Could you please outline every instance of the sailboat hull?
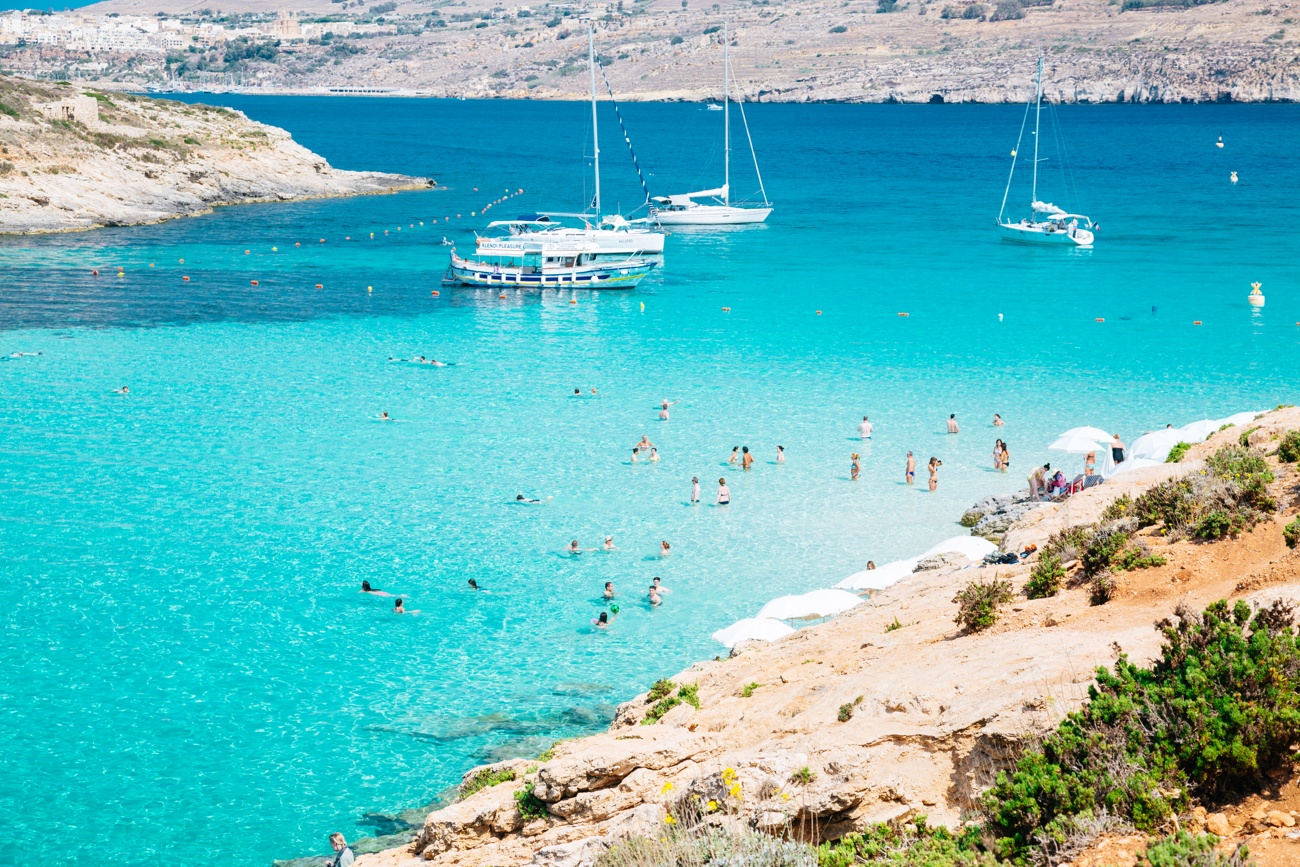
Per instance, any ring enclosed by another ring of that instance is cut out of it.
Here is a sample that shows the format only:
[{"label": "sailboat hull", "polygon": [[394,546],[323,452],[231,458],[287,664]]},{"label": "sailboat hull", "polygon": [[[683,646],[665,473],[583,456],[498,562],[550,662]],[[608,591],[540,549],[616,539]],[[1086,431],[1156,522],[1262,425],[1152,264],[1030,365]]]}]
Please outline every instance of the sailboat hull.
[{"label": "sailboat hull", "polygon": [[773,210],[770,208],[745,208],[717,205],[697,205],[682,210],[666,211],[658,211],[656,221],[661,225],[670,226],[693,225],[738,225],[763,223]]},{"label": "sailboat hull", "polygon": [[1023,223],[1000,223],[999,228],[1002,238],[1007,241],[1040,245],[1083,247],[1091,247],[1095,238],[1092,232],[1084,228],[1061,229],[1045,223]]}]

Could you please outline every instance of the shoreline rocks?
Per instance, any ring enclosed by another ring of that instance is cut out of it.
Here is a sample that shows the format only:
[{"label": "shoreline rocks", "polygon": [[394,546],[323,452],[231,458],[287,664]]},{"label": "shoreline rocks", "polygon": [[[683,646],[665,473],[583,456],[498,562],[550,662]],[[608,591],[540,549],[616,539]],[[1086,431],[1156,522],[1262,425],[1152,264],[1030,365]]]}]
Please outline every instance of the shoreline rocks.
[{"label": "shoreline rocks", "polygon": [[971,528],[971,535],[987,539],[999,545],[1012,525],[1034,509],[1042,506],[1043,502],[1031,496],[1027,489],[1010,494],[986,497],[964,512],[960,520],[961,526]]}]

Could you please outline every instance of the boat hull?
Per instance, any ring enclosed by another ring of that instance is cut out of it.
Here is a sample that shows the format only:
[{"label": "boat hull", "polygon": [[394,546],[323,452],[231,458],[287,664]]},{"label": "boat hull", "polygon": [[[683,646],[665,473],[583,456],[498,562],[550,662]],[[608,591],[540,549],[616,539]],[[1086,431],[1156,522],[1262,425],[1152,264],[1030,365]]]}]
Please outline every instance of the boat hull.
[{"label": "boat hull", "polygon": [[661,211],[656,214],[656,221],[661,225],[669,226],[690,225],[735,225],[763,223],[773,210],[769,207],[757,208],[744,208],[724,206],[700,205],[678,211]]},{"label": "boat hull", "polygon": [[444,282],[477,287],[528,289],[547,289],[574,288],[611,290],[635,288],[654,267],[653,262],[631,261],[608,265],[595,264],[590,266],[544,271],[515,267],[501,267],[453,258]]},{"label": "boat hull", "polygon": [[1092,246],[1094,239],[1093,232],[1083,228],[1067,229],[1056,229],[1046,224],[1036,223],[1000,223],[999,228],[1002,239],[1013,242],[1042,245],[1081,247]]}]

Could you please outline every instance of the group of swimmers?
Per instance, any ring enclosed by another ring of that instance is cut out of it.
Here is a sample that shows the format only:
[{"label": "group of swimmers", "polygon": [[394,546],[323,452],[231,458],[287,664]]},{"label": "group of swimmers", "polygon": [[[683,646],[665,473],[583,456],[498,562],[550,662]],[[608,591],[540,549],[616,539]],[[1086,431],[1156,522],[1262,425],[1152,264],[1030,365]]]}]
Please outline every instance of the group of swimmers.
[{"label": "group of swimmers", "polygon": [[[406,608],[404,599],[401,595],[397,596],[372,586],[368,580],[362,580],[360,592],[368,595],[387,598],[394,598],[393,613],[398,615],[409,614],[420,614],[420,609],[411,610]],[[470,578],[467,585],[471,591],[476,592],[480,590],[475,578]]]},{"label": "group of swimmers", "polygon": [[[610,602],[609,611],[603,611],[595,618],[591,619],[591,625],[597,629],[607,629],[612,622],[611,618],[619,613],[620,607],[612,602],[616,597],[613,581],[606,581],[604,585],[603,598],[606,602]],[[672,591],[662,585],[660,577],[655,576],[647,589],[647,602],[653,608],[660,606],[663,601],[663,597]]]},{"label": "group of swimmers", "polygon": [[427,359],[422,354],[408,359],[397,358],[392,356],[389,357],[389,362],[426,364],[431,366],[442,367],[448,366],[448,363],[442,362],[432,359]]},{"label": "group of swimmers", "polygon": [[[1009,452],[1004,441],[998,438],[993,449],[994,469],[1005,472],[1009,465]],[[943,461],[932,455],[927,464],[928,476],[928,489],[932,492],[937,490],[939,468],[943,466]],[[916,473],[916,460],[912,451],[908,451],[906,457],[905,482],[908,486],[914,484]],[[855,481],[860,478],[861,466],[861,455],[855,451],[850,458],[850,479]],[[864,415],[858,431],[863,440],[870,440],[874,429],[868,417]],[[954,412],[947,421],[946,428],[948,434],[959,434],[960,428]],[[1000,414],[994,413],[992,425],[996,427],[1006,426]]]}]

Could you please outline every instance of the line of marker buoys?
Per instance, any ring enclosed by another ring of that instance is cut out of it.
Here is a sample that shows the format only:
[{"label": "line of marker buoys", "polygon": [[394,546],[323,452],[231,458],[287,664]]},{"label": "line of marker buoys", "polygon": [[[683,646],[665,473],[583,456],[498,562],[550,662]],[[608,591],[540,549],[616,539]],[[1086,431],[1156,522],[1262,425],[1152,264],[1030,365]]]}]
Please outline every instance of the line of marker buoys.
[{"label": "line of marker buoys", "polygon": [[722,312],[728,313],[732,311],[730,307],[722,307]]}]

